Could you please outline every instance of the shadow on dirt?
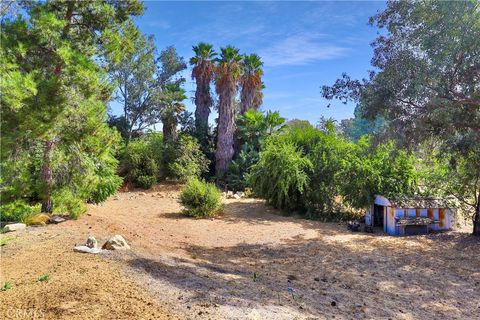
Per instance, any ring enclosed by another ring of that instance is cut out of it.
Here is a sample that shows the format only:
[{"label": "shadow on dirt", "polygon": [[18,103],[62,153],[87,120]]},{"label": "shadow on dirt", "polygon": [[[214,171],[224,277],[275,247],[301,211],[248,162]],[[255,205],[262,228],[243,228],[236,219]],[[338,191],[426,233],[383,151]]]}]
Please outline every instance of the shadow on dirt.
[{"label": "shadow on dirt", "polygon": [[228,222],[247,221],[252,224],[267,223],[288,219],[293,223],[300,223],[306,228],[317,228],[323,236],[318,239],[309,240],[294,238],[279,245],[253,244],[241,244],[231,247],[209,248],[191,245],[185,250],[190,258],[173,258],[167,261],[160,258],[144,256],[133,256],[128,262],[130,267],[144,274],[156,281],[173,286],[192,295],[189,302],[201,301],[221,305],[261,307],[266,305],[283,306],[305,315],[316,316],[356,318],[397,318],[400,313],[406,317],[432,319],[440,317],[455,318],[469,318],[473,312],[478,312],[478,293],[480,289],[480,241],[465,234],[454,233],[398,238],[379,235],[351,233],[335,225],[300,219],[293,220],[269,212],[262,214],[243,207],[241,203],[231,203],[228,208],[229,215],[221,218]]}]

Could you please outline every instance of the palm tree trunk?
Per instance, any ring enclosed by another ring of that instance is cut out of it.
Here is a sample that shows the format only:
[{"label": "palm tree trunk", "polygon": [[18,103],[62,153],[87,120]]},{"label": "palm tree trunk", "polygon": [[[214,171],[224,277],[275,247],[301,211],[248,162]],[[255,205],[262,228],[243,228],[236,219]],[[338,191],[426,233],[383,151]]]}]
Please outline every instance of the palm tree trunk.
[{"label": "palm tree trunk", "polygon": [[51,213],[53,208],[51,196],[53,188],[53,174],[52,163],[54,142],[53,139],[44,142],[43,156],[43,160],[41,172],[43,187],[42,212]]},{"label": "palm tree trunk", "polygon": [[178,139],[177,126],[176,120],[175,117],[166,117],[162,119],[163,126],[162,130],[164,137],[164,141],[167,142],[173,142],[177,140]]},{"label": "palm tree trunk", "polygon": [[247,111],[252,108],[253,108],[253,104],[255,93],[255,88],[252,90],[249,88],[244,87],[241,92],[240,114],[241,115],[242,115]]},{"label": "palm tree trunk", "polygon": [[208,120],[210,112],[210,108],[212,104],[212,98],[210,97],[209,88],[210,83],[201,83],[199,80],[197,83],[197,89],[195,95],[195,102],[196,106],[195,115],[195,120],[196,132],[201,144],[205,142],[208,135]]},{"label": "palm tree trunk", "polygon": [[220,96],[219,107],[218,133],[217,142],[217,148],[215,156],[216,160],[216,173],[217,177],[222,177],[226,172],[233,157],[234,151],[233,145],[234,141],[234,110],[235,88],[226,88]]},{"label": "palm tree trunk", "polygon": [[480,191],[477,197],[476,210],[473,221],[473,235],[478,236],[480,236]]}]

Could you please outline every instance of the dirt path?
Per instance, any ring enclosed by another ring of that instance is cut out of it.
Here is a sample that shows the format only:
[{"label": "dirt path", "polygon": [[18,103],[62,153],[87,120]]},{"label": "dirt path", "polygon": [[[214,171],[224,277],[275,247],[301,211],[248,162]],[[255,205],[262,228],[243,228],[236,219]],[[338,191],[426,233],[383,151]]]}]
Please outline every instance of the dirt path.
[{"label": "dirt path", "polygon": [[[456,233],[400,238],[372,234],[351,234],[342,225],[323,223],[281,216],[257,200],[226,201],[224,215],[218,218],[197,220],[183,217],[177,213],[181,210],[175,199],[178,195],[176,186],[160,186],[158,190],[146,193],[138,192],[121,193],[102,205],[90,207],[87,215],[78,220],[28,231],[2,248],[1,281],[10,280],[15,286],[11,289],[0,293],[0,315],[15,309],[42,310],[46,318],[111,319],[160,319],[176,316],[185,319],[347,319],[480,319],[480,241],[462,233]],[[71,248],[93,234],[100,242],[114,234],[122,234],[132,246],[131,252],[96,256],[73,253]],[[50,276],[49,282],[36,282],[37,277],[47,272]]]}]

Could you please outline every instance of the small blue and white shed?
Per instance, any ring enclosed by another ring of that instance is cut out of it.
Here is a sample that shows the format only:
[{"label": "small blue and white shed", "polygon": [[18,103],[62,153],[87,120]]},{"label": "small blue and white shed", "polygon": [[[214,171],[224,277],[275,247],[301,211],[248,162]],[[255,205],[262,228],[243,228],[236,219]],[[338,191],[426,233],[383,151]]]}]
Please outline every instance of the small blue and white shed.
[{"label": "small blue and white shed", "polygon": [[373,227],[383,227],[384,232],[393,235],[409,235],[426,234],[432,231],[440,231],[453,229],[455,222],[455,216],[456,212],[451,202],[445,199],[429,198],[413,198],[391,199],[378,195],[376,195],[372,206],[367,211],[365,218],[366,225]]}]

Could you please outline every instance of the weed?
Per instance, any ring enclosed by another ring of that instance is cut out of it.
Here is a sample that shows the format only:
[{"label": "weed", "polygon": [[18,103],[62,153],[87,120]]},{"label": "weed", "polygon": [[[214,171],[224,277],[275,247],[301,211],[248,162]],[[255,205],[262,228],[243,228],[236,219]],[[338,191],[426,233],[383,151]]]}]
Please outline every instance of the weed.
[{"label": "weed", "polygon": [[15,236],[8,236],[10,237],[6,237],[2,239],[0,239],[0,246],[3,246],[7,244],[7,242],[12,241],[17,239],[17,237]]},{"label": "weed", "polygon": [[48,282],[50,278],[50,275],[48,274],[44,274],[42,275],[38,278],[38,282]]},{"label": "weed", "polygon": [[12,288],[13,285],[12,284],[10,281],[6,281],[5,283],[4,281],[3,287],[2,285],[1,291],[6,291]]}]

